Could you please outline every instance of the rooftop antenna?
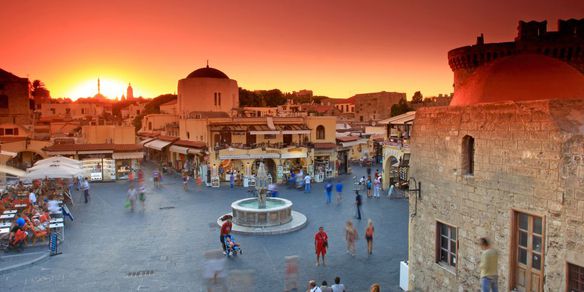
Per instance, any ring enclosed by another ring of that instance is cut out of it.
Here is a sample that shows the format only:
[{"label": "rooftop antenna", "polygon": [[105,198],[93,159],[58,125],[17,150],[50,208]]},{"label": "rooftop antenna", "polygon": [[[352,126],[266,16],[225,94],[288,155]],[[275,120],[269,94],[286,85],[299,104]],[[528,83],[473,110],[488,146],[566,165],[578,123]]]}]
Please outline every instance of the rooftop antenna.
[{"label": "rooftop antenna", "polygon": [[100,78],[98,77],[97,81],[98,95],[100,95]]}]

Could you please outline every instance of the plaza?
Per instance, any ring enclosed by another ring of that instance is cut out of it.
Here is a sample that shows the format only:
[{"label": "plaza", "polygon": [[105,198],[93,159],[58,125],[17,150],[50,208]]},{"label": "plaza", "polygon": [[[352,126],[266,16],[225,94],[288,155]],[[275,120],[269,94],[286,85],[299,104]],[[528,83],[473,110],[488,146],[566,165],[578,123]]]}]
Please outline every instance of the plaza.
[{"label": "plaza", "polygon": [[[92,183],[92,198],[89,204],[83,204],[80,191],[74,193],[75,205],[72,209],[76,220],[66,224],[66,241],[62,244],[63,254],[49,258],[27,267],[0,275],[1,287],[11,291],[28,291],[33,290],[58,291],[205,291],[204,268],[204,253],[209,250],[219,249],[217,218],[229,211],[230,202],[250,196],[246,188],[230,189],[228,185],[215,188],[197,186],[191,179],[188,192],[183,191],[180,176],[164,176],[161,189],[155,189],[151,181],[147,180],[146,209],[143,213],[139,206],[133,214],[123,207],[129,182]],[[226,260],[225,267],[231,275],[250,272],[255,283],[251,291],[284,291],[285,256],[299,256],[299,291],[304,291],[309,280],[313,279],[320,283],[325,279],[330,285],[338,275],[350,291],[366,291],[372,283],[379,283],[384,291],[399,291],[399,262],[407,258],[407,236],[408,204],[407,200],[368,199],[364,195],[363,220],[355,220],[354,197],[352,190],[352,177],[365,175],[365,168],[353,167],[353,174],[338,177],[344,183],[344,196],[341,205],[325,204],[324,183],[314,184],[310,194],[280,186],[280,196],[293,201],[294,209],[308,216],[308,224],[301,230],[287,234],[266,236],[233,235],[242,246],[243,254]],[[326,266],[315,267],[314,234],[321,225],[329,235],[329,247]],[[345,223],[351,218],[359,233],[356,257],[347,254],[344,233]],[[376,229],[373,256],[367,256],[364,232],[368,217],[373,220]],[[231,291],[242,291],[235,280],[228,282]],[[146,162],[145,177],[151,177],[152,165]]]}]

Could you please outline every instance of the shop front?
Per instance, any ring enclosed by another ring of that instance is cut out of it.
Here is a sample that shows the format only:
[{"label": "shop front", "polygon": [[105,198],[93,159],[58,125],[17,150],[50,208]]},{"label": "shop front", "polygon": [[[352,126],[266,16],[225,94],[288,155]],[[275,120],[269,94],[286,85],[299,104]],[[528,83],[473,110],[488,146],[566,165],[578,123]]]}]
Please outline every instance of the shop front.
[{"label": "shop front", "polygon": [[141,162],[145,154],[141,151],[137,152],[113,152],[112,158],[115,160],[116,178],[120,180],[128,179],[129,173],[136,170],[140,169]]},{"label": "shop front", "polygon": [[[314,178],[316,182],[321,182],[327,179],[332,178],[336,176],[336,164],[337,158],[336,143],[321,143],[319,144],[314,144],[312,169]],[[309,171],[310,174],[310,168]]]},{"label": "shop front", "polygon": [[144,144],[145,149],[150,160],[157,162],[162,165],[168,165],[170,161],[169,160],[169,153],[168,148],[173,142],[177,140],[177,138],[170,137],[168,138],[163,138],[161,137],[151,141]]},{"label": "shop front", "polygon": [[305,173],[307,173],[308,161],[307,162],[308,154],[308,149],[303,147],[298,147],[296,148],[290,148],[282,150],[280,162],[282,162],[278,169],[277,174],[277,179],[279,183],[288,181],[290,177],[292,172],[297,173],[301,170]]},{"label": "shop front", "polygon": [[50,156],[63,155],[75,159],[80,160],[84,171],[83,175],[93,181],[114,181],[118,179],[126,179],[131,170],[135,171],[140,168],[140,163],[143,158],[143,153],[141,144],[56,144],[44,148],[44,151]]}]

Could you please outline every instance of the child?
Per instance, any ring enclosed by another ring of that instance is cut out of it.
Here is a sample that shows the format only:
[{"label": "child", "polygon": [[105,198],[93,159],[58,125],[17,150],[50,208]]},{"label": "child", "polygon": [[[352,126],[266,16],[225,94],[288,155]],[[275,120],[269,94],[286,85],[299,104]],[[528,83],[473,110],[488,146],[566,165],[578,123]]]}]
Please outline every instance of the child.
[{"label": "child", "polygon": [[[231,250],[231,251],[235,250],[236,246],[238,249],[240,246],[240,244],[235,242],[232,238],[230,234],[224,236],[224,240],[227,248],[227,250]],[[241,251],[240,252],[241,254]]]}]

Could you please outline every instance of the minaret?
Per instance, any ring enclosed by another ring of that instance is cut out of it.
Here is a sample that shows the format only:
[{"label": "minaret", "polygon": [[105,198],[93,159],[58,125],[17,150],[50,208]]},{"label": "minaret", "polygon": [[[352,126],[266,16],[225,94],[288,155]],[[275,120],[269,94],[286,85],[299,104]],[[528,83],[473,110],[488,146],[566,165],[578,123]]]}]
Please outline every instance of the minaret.
[{"label": "minaret", "polygon": [[131,84],[130,82],[127,88],[127,92],[126,96],[128,100],[132,100],[134,99],[133,94],[133,87],[132,89]]},{"label": "minaret", "polygon": [[98,76],[97,83],[98,95],[101,95],[100,90],[100,80]]}]

